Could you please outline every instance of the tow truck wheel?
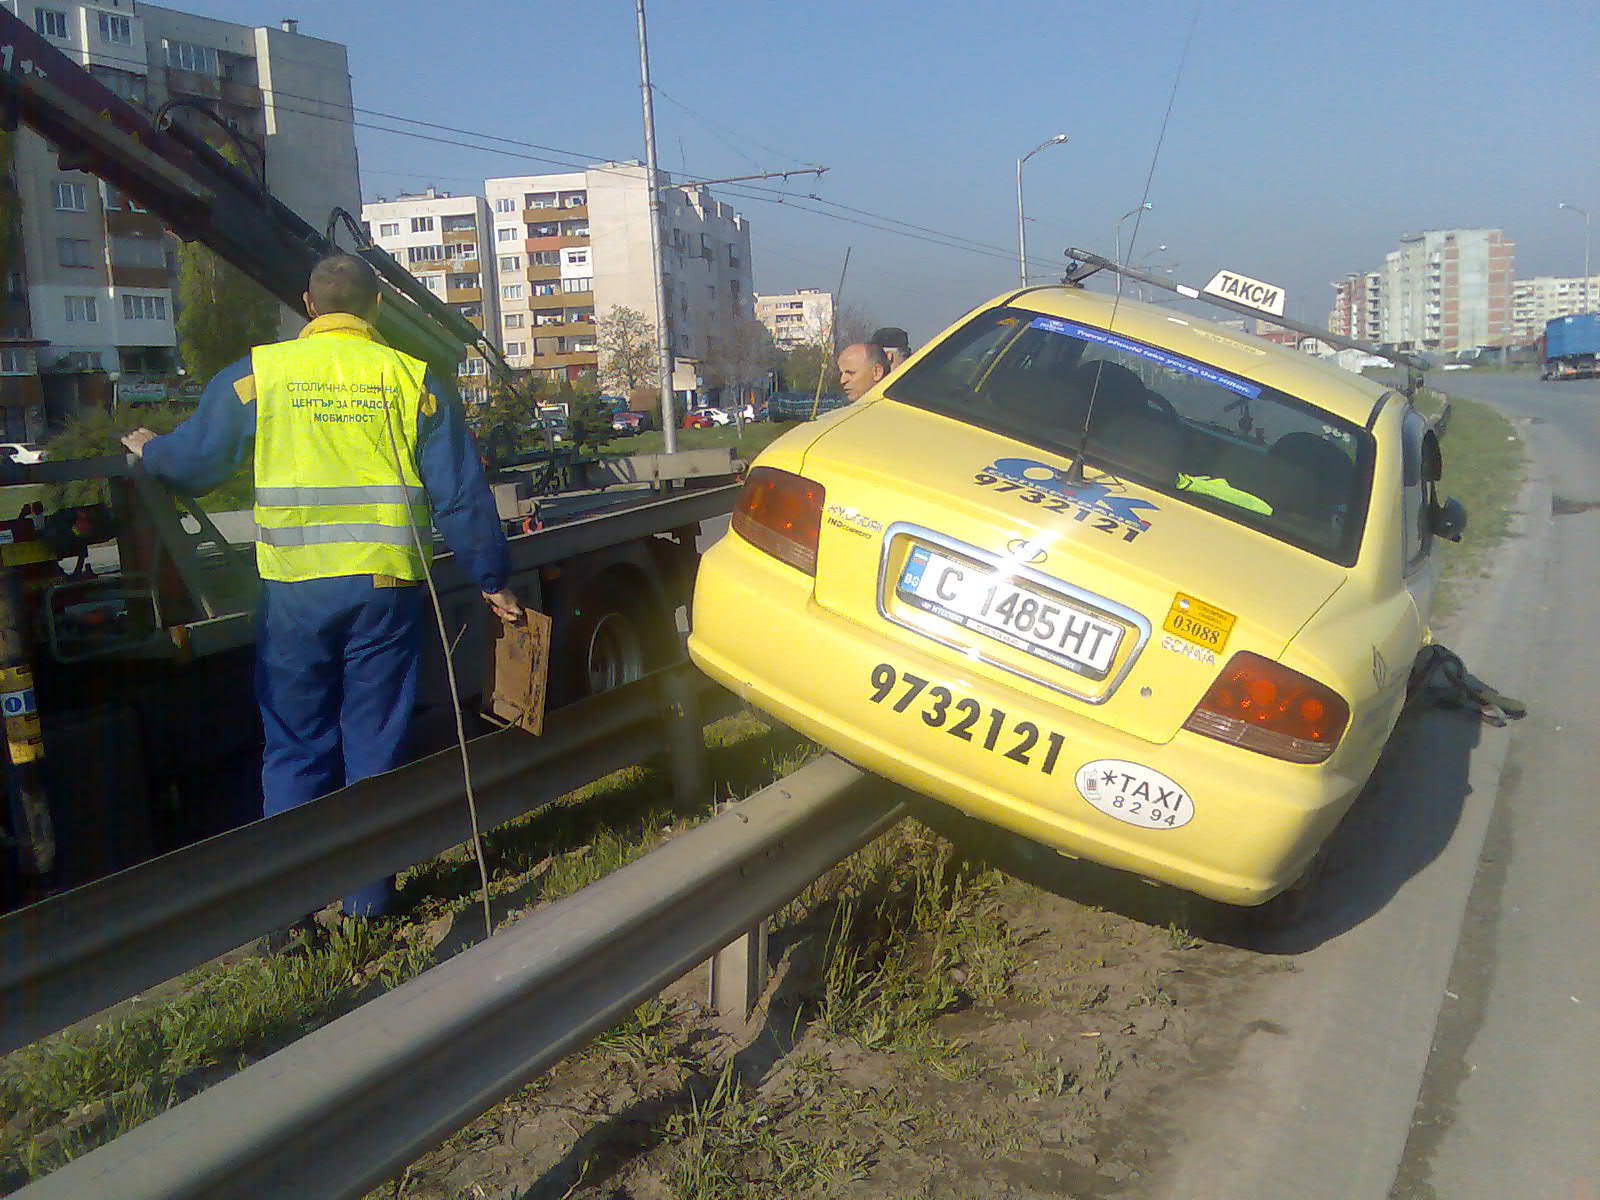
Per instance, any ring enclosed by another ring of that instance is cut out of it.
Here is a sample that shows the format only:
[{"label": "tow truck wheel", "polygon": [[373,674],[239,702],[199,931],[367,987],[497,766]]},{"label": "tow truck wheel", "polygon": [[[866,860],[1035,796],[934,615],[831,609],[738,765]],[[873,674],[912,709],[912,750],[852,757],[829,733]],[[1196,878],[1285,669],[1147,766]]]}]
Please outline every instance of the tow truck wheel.
[{"label": "tow truck wheel", "polygon": [[585,586],[575,599],[559,606],[553,625],[549,700],[552,705],[565,704],[628,684],[670,661],[670,642],[664,620],[653,612],[650,592],[632,572],[610,572]]}]

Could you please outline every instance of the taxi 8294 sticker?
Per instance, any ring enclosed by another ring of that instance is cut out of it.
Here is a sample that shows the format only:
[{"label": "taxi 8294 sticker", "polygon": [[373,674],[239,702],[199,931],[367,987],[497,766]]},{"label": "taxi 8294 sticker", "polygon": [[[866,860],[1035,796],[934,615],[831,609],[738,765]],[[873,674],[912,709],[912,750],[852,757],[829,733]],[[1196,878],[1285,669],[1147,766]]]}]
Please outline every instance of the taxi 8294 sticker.
[{"label": "taxi 8294 sticker", "polygon": [[1089,804],[1106,815],[1128,824],[1152,830],[1174,829],[1187,824],[1196,813],[1193,801],[1182,787],[1159,771],[1127,760],[1097,759],[1086,763],[1076,772],[1075,781],[1078,791]]}]

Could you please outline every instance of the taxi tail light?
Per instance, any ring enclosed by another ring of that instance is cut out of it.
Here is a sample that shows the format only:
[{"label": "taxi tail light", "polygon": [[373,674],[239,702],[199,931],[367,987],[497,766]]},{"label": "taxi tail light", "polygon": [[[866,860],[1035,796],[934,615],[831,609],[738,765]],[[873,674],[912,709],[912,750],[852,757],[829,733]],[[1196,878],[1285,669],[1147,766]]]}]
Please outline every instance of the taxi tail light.
[{"label": "taxi tail light", "polygon": [[1348,724],[1349,710],[1347,702],[1327,686],[1260,655],[1248,652],[1235,653],[1185,722],[1185,729],[1292,763],[1319,763],[1330,756]]},{"label": "taxi tail light", "polygon": [[757,467],[750,470],[732,517],[732,529],[758,549],[811,576],[816,574],[818,541],[826,491],[821,484],[786,471],[768,467]]}]

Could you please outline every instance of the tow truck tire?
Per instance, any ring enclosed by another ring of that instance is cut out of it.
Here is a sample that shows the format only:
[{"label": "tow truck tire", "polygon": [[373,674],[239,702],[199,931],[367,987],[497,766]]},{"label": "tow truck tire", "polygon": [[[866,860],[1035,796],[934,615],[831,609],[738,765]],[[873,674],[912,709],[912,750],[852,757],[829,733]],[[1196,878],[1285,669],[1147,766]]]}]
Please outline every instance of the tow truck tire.
[{"label": "tow truck tire", "polygon": [[638,586],[631,573],[608,573],[584,587],[575,600],[561,604],[553,623],[549,699],[552,706],[569,703],[633,682],[670,661],[671,647],[666,616],[653,612],[653,590]]}]

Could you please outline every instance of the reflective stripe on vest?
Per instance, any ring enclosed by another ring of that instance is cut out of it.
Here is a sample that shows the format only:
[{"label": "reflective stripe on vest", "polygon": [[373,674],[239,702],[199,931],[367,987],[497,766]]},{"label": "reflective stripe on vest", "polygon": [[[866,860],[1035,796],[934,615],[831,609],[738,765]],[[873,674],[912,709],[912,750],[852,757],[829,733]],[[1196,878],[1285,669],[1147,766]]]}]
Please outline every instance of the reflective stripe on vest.
[{"label": "reflective stripe on vest", "polygon": [[256,541],[265,545],[280,546],[326,545],[348,543],[374,543],[412,548],[415,535],[411,529],[401,529],[379,524],[347,523],[265,528],[258,527]]},{"label": "reflective stripe on vest", "polygon": [[424,364],[355,331],[317,331],[313,325],[297,340],[260,347],[252,353],[252,375],[256,385],[255,502],[257,564],[263,580],[290,581],[353,575],[382,575],[404,580],[423,579],[432,543],[424,489],[417,467],[418,424],[423,398]]},{"label": "reflective stripe on vest", "polygon": [[271,507],[283,507],[381,503],[388,504],[421,504],[427,501],[426,489],[420,486],[394,485],[353,485],[347,486],[299,487],[255,487],[255,504]]}]

